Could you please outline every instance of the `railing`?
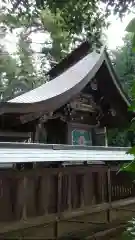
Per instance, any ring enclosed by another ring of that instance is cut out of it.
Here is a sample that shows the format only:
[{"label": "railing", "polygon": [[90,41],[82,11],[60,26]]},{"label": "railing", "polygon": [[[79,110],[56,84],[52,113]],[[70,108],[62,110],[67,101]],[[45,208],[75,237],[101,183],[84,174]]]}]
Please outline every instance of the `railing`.
[{"label": "railing", "polygon": [[114,201],[122,199],[128,198],[132,196],[133,197],[135,197],[135,185],[132,178],[131,179],[131,174],[124,172],[126,173],[120,172],[118,174],[115,172],[111,172],[111,200]]}]

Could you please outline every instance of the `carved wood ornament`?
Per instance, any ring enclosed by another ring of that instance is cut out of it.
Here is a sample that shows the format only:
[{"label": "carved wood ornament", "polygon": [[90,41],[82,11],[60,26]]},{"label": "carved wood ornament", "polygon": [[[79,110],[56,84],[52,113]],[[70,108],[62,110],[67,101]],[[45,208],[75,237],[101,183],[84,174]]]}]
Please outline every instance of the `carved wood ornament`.
[{"label": "carved wood ornament", "polygon": [[76,99],[71,102],[70,103],[71,110],[72,109],[76,110],[74,111],[90,112],[95,112],[96,110],[96,104],[93,99],[92,95],[80,94]]}]

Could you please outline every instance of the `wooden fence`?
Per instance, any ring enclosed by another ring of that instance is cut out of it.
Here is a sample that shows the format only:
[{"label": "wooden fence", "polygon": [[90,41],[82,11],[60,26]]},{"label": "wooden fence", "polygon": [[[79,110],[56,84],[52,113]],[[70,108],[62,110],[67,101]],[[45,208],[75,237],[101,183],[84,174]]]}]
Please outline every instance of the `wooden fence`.
[{"label": "wooden fence", "polygon": [[135,182],[134,184],[133,179],[131,175],[131,174],[125,172],[125,173],[122,172],[118,173],[114,171],[112,171],[111,174],[111,201],[116,201],[121,199],[125,199],[131,197],[135,197]]},{"label": "wooden fence", "polygon": [[123,173],[117,174],[117,171],[106,166],[95,165],[97,166],[79,166],[59,168],[53,168],[35,169],[32,171],[23,172],[11,171],[0,172],[0,222],[10,221],[14,221],[40,216],[55,214],[59,215],[65,212],[69,213],[75,210],[85,207],[107,202],[111,202],[125,198],[135,197],[135,187],[133,181],[127,174]]}]

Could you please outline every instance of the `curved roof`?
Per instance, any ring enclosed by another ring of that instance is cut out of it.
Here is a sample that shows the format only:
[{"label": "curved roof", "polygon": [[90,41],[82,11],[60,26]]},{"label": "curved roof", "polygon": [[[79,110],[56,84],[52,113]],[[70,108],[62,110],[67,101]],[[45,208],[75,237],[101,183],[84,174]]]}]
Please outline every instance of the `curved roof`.
[{"label": "curved roof", "polygon": [[60,107],[65,104],[83,89],[96,74],[105,60],[106,64],[113,81],[121,96],[125,103],[129,106],[131,104],[122,90],[116,77],[113,68],[110,63],[104,47],[99,54],[95,51],[86,55],[85,57],[69,68],[64,72],[49,82],[46,83],[37,88],[19,96],[5,103],[1,103],[0,108],[1,106],[1,112],[14,112],[24,113],[44,111],[54,111]]}]

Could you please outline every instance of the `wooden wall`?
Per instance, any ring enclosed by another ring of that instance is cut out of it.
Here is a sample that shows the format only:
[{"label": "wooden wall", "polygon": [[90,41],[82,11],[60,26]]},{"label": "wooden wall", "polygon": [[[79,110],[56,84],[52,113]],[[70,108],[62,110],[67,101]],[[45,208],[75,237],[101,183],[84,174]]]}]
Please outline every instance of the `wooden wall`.
[{"label": "wooden wall", "polygon": [[[108,210],[108,203],[112,204],[121,199],[135,197],[135,188],[133,183],[129,176],[122,173],[117,174],[117,168],[99,165],[88,166],[72,166],[60,168],[54,168],[34,169],[30,171],[19,172],[17,171],[10,171],[0,172],[0,225],[4,222],[12,223],[17,222],[23,223],[22,227],[26,227],[27,221],[32,218],[31,224],[39,225],[40,224],[54,222],[60,218],[66,219],[79,215],[83,210],[85,214],[92,211],[97,211],[95,206],[98,206],[98,212],[100,208]],[[106,214],[106,221],[110,221],[110,216]],[[15,224],[13,228],[17,228],[18,224]],[[56,234],[57,236],[57,229]]]}]

